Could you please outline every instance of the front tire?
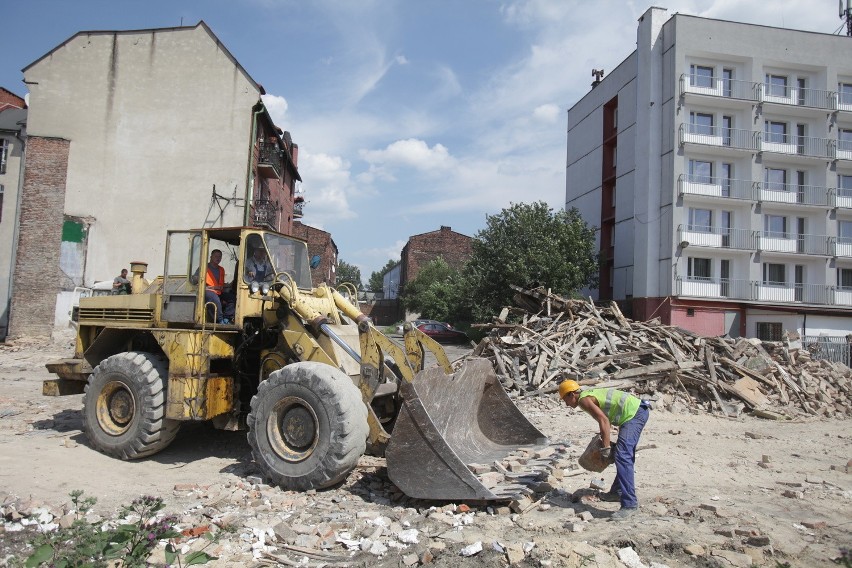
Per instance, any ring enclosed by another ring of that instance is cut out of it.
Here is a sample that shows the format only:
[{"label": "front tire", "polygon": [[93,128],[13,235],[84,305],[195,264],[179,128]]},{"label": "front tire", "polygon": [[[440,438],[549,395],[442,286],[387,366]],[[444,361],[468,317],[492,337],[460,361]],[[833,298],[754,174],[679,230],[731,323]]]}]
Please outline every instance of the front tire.
[{"label": "front tire", "polygon": [[83,429],[93,447],[105,454],[125,460],[138,459],[161,451],[174,440],[181,422],[165,418],[166,399],[167,361],[164,357],[144,352],[125,352],[108,357],[95,368],[86,385],[82,413]]},{"label": "front tire", "polygon": [[341,371],[324,363],[312,362],[298,362],[275,371],[259,386],[257,394],[252,398],[248,423],[249,429],[248,440],[252,448],[253,457],[263,474],[275,484],[290,490],[322,489],[336,484],[343,480],[354,467],[365,449],[368,432],[367,411],[359,391],[350,378]]}]

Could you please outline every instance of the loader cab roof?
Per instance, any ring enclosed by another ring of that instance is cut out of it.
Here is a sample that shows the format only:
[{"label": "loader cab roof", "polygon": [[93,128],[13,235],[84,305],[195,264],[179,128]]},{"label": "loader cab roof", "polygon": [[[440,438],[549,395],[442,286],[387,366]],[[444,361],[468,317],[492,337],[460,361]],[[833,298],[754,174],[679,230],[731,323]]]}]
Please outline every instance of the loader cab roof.
[{"label": "loader cab roof", "polygon": [[307,243],[306,240],[296,236],[283,234],[272,230],[257,227],[239,226],[238,227],[204,228],[191,229],[191,231],[205,231],[212,238],[234,244],[238,244],[240,240],[243,231],[259,232],[273,234],[302,243]]}]

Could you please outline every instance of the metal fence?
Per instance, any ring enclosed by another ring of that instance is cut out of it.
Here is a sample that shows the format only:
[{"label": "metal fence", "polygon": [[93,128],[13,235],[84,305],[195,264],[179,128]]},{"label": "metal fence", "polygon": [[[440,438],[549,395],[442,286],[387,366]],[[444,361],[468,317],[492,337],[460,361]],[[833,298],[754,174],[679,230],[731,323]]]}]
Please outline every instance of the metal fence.
[{"label": "metal fence", "polygon": [[844,336],[803,336],[803,347],[808,350],[814,359],[825,359],[834,362],[839,362],[852,367],[852,360],[850,360],[850,344]]}]

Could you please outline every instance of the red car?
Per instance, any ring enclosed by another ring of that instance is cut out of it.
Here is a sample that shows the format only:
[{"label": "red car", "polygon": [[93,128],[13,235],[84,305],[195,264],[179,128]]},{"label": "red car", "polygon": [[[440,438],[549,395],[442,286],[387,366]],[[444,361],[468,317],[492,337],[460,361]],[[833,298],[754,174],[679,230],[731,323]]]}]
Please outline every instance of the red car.
[{"label": "red car", "polygon": [[456,343],[462,343],[470,341],[466,334],[460,331],[453,329],[447,324],[436,322],[431,323],[423,323],[417,326],[420,331],[439,342]]}]

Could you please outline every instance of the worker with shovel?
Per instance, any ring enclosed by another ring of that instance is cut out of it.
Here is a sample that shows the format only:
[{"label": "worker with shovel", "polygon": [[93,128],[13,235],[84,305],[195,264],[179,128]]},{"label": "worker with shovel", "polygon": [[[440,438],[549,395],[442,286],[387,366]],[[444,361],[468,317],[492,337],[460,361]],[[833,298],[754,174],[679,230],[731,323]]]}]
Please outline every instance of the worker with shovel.
[{"label": "worker with shovel", "polygon": [[638,507],[634,479],[635,450],[644,427],[648,419],[650,404],[628,393],[610,388],[595,388],[581,391],[578,383],[572,379],[567,379],[559,384],[559,396],[571,408],[579,407],[598,422],[601,440],[601,456],[605,461],[613,458],[610,436],[611,425],[619,426],[619,433],[614,450],[614,461],[617,471],[615,479],[608,493],[604,493],[601,498],[606,501],[620,501],[621,509],[612,515],[613,519],[623,519],[632,515]]}]

